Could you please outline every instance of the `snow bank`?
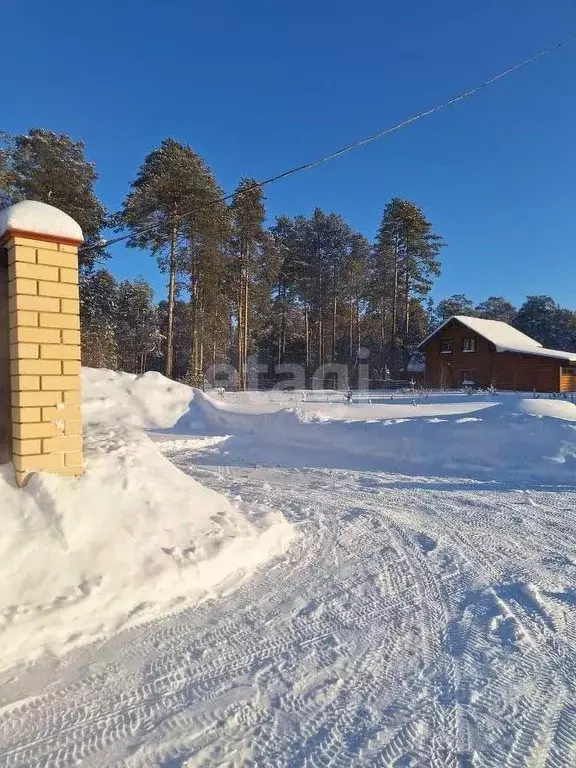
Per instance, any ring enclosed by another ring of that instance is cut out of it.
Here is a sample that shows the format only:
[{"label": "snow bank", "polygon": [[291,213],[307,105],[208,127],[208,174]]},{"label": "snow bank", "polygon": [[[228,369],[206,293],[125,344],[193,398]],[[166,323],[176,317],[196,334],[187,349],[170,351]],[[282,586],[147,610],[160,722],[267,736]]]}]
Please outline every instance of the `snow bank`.
[{"label": "snow bank", "polygon": [[[85,441],[86,471],[81,478],[61,478],[37,473],[24,490],[15,488],[10,467],[0,467],[0,508],[2,512],[2,535],[0,539],[0,664],[3,668],[38,656],[45,651],[56,654],[187,605],[237,585],[258,566],[284,550],[293,537],[293,529],[280,514],[268,508],[234,504],[185,475],[158,452],[155,445],[136,425],[165,425],[187,410],[192,391],[153,374],[141,377],[85,371],[87,418]],[[98,423],[98,401],[102,403],[102,417]]]},{"label": "snow bank", "polygon": [[146,429],[171,427],[183,414],[187,413],[195,391],[186,385],[175,382],[156,372],[137,375],[102,369],[82,368],[83,419],[88,424],[110,423]]},{"label": "snow bank", "polygon": [[[322,450],[326,466],[332,463],[330,456],[346,454],[359,457],[373,468],[404,473],[414,472],[441,475],[447,474],[470,477],[481,476],[499,480],[574,483],[576,476],[576,406],[566,401],[546,400],[529,400],[512,396],[481,402],[472,400],[455,403],[350,406],[311,404],[270,412],[257,406],[230,405],[214,400],[202,393],[196,393],[188,418],[193,424],[203,421],[207,429],[220,434],[250,433],[258,442],[293,447],[299,449]],[[360,420],[352,414],[361,414]]]}]

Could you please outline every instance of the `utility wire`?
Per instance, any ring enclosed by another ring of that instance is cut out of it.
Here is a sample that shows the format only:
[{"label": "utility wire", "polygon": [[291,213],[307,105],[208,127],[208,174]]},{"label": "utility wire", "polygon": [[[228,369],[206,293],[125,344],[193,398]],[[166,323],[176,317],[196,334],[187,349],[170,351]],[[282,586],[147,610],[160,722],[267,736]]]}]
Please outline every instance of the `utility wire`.
[{"label": "utility wire", "polygon": [[[365,145],[385,137],[413,123],[465,100],[507,76],[557,51],[576,39],[576,33],[561,41],[521,61],[487,80],[448,100],[416,114],[392,126],[308,163],[294,167],[279,174],[244,188],[240,194],[244,194],[253,189],[260,188],[300,172],[312,169]],[[80,249],[84,252],[116,244],[156,229],[160,225],[152,224],[133,233],[97,243]],[[232,193],[210,200],[188,211],[176,216],[173,221],[180,221],[209,206],[226,202],[232,198],[237,193]]]}]

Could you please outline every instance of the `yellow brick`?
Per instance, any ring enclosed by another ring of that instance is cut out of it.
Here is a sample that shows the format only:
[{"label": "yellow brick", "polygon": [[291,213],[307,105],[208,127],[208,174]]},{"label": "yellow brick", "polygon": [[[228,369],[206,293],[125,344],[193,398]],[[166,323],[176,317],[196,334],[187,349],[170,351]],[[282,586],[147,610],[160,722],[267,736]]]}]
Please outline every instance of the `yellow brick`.
[{"label": "yellow brick", "polygon": [[78,299],[78,286],[70,283],[51,282],[45,281],[38,281],[38,294],[42,296],[55,297],[71,299]]},{"label": "yellow brick", "polygon": [[38,284],[36,280],[21,278],[10,282],[11,295],[30,295],[35,296],[38,292]]},{"label": "yellow brick", "polygon": [[79,436],[71,436],[69,437],[58,437],[48,438],[43,440],[43,452],[49,453],[58,452],[74,452],[82,450],[82,438]]},{"label": "yellow brick", "polygon": [[22,456],[34,454],[40,454],[42,451],[42,444],[40,439],[26,440],[22,440],[14,439],[12,445],[13,453]]},{"label": "yellow brick", "polygon": [[35,359],[39,357],[39,345],[26,343],[12,343],[10,346],[10,355],[11,359],[23,358],[26,359]]},{"label": "yellow brick", "polygon": [[64,467],[64,455],[59,453],[53,453],[51,454],[45,454],[26,456],[22,456],[14,455],[13,460],[15,468],[18,473],[29,473],[34,471],[49,470],[57,470]]},{"label": "yellow brick", "polygon": [[25,375],[21,376],[11,375],[11,388],[13,392],[18,391],[36,391],[40,389],[40,378],[37,376],[31,376]]},{"label": "yellow brick", "polygon": [[[60,476],[80,476],[83,472],[83,468],[82,464],[78,464],[80,465],[67,466],[63,468],[57,470],[57,474]],[[65,458],[67,457],[67,454],[64,454]]]},{"label": "yellow brick", "polygon": [[77,284],[79,279],[78,269],[60,268],[60,282],[67,283]]},{"label": "yellow brick", "polygon": [[13,431],[13,435],[15,439],[23,440],[27,439],[50,438],[60,436],[63,430],[59,430],[54,423],[26,423],[24,424],[14,424]]},{"label": "yellow brick", "polygon": [[10,313],[9,320],[10,329],[17,326],[21,326],[38,327],[38,313],[29,311],[21,311],[23,310]]},{"label": "yellow brick", "polygon": [[42,248],[37,251],[37,262],[44,265],[68,268],[77,269],[78,263],[77,253],[47,251],[46,249]]},{"label": "yellow brick", "polygon": [[36,263],[36,247],[29,247],[22,245],[10,247],[9,249],[8,256],[8,263],[11,264],[18,262],[22,262],[34,264]]},{"label": "yellow brick", "polygon": [[63,313],[79,315],[80,310],[79,301],[72,299],[61,299],[61,312]]},{"label": "yellow brick", "polygon": [[66,405],[75,406],[81,406],[81,395],[79,389],[74,391],[65,391],[63,394],[63,400]]},{"label": "yellow brick", "polygon": [[56,390],[65,391],[80,389],[80,378],[77,376],[43,376],[41,378],[41,387],[42,391],[52,391]]},{"label": "yellow brick", "polygon": [[60,331],[56,329],[45,329],[35,328],[17,327],[10,330],[10,339],[11,343],[21,342],[59,345],[61,340]]},{"label": "yellow brick", "polygon": [[46,407],[42,408],[42,418],[36,420],[45,422],[60,420],[73,422],[80,421],[82,419],[80,406],[64,406],[59,408],[53,407]]},{"label": "yellow brick", "polygon": [[36,249],[40,248],[50,250],[58,250],[58,244],[42,240],[41,238],[35,237],[23,237],[17,236],[11,240],[17,246],[23,246],[32,247]]},{"label": "yellow brick", "polygon": [[11,371],[12,375],[62,375],[62,365],[60,361],[56,360],[43,360],[35,359],[31,360],[25,359],[16,359],[11,362]]},{"label": "yellow brick", "polygon": [[80,345],[81,341],[80,332],[79,330],[71,330],[64,329],[62,332],[62,340],[63,344]]},{"label": "yellow brick", "polygon": [[59,279],[59,271],[57,267],[52,267],[36,264],[26,262],[16,261],[9,267],[9,279],[12,280],[15,278],[28,278],[34,280],[44,280],[57,282]]},{"label": "yellow brick", "polygon": [[65,453],[65,463],[66,467],[77,467],[81,472],[83,461],[83,454],[81,449],[77,451],[69,451]]},{"label": "yellow brick", "polygon": [[[76,345],[50,344],[42,344],[40,352],[43,359],[58,359],[62,360],[66,359],[73,360],[80,360],[80,347]],[[55,333],[60,333],[57,330]],[[72,333],[79,333],[77,332],[69,332]]]},{"label": "yellow brick", "polygon": [[[63,401],[62,393],[54,391],[35,392],[13,392],[11,397],[13,406],[20,408],[50,406],[55,406]],[[71,404],[80,404],[79,403],[69,403]],[[65,395],[69,393],[64,393],[64,401]]]},{"label": "yellow brick", "polygon": [[80,325],[79,316],[74,314],[50,313],[40,313],[39,322],[40,326],[43,327],[66,329],[79,329]]},{"label": "yellow brick", "polygon": [[9,311],[26,310],[37,312],[60,312],[60,303],[58,299],[49,297],[18,294],[10,298],[9,303]]},{"label": "yellow brick", "polygon": [[62,373],[65,375],[80,375],[81,371],[81,365],[79,360],[75,360],[71,361],[66,360],[62,362]]},{"label": "yellow brick", "polygon": [[82,435],[82,421],[66,421],[64,429],[64,434],[67,436],[78,436]]},{"label": "yellow brick", "polygon": [[29,471],[23,472],[15,471],[15,478],[17,486],[21,488],[26,486],[28,482],[32,475]]},{"label": "yellow brick", "polygon": [[37,423],[41,421],[41,408],[18,408],[12,407],[12,421],[15,423]]},{"label": "yellow brick", "polygon": [[78,246],[76,245],[63,244],[59,244],[59,250],[63,252],[69,253],[77,255],[78,251]]}]

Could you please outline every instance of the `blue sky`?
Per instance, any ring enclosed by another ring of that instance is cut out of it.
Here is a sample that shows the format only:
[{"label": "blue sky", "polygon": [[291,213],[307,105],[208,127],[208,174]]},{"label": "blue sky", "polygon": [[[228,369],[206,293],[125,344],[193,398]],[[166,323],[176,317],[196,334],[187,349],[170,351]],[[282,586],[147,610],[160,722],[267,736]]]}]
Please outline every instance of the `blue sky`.
[{"label": "blue sky", "polygon": [[[118,208],[144,156],[167,135],[190,144],[207,160],[225,191],[231,191],[242,174],[264,178],[374,132],[453,95],[576,31],[576,6],[572,0],[557,0],[547,5],[537,0],[444,0],[403,2],[326,0],[185,2],[144,3],[128,0],[85,4],[63,0],[53,3],[31,0],[24,4],[11,3],[3,12],[2,128],[17,133],[39,125],[85,140],[87,156],[98,165],[98,193],[111,211]],[[478,300],[495,293],[520,303],[528,293],[549,293],[566,306],[576,307],[576,183],[576,42],[566,48],[510,77],[467,101],[322,167],[268,187],[268,215],[310,213],[315,206],[341,214],[356,228],[372,238],[385,204],[393,195],[412,199],[422,207],[449,245],[443,252],[443,273],[434,290],[435,299],[460,291]],[[115,245],[109,267],[118,277],[146,276],[162,296],[165,282],[150,256]]]}]

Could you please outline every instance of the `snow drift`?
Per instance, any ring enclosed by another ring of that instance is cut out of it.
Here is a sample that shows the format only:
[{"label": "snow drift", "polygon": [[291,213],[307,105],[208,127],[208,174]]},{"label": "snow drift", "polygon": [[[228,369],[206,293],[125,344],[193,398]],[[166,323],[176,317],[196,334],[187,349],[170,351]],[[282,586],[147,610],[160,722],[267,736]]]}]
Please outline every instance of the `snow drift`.
[{"label": "snow drift", "polygon": [[296,407],[272,410],[269,406],[237,405],[219,401],[200,392],[195,395],[189,415],[180,421],[177,428],[185,432],[187,419],[192,426],[203,422],[206,429],[223,434],[249,434],[260,443],[289,446],[302,450],[323,450],[327,460],[330,454],[354,456],[373,468],[404,473],[419,472],[428,474],[491,478],[504,481],[530,481],[573,484],[576,480],[576,405],[566,401],[542,399],[533,400],[512,395],[480,400],[461,398],[458,403],[430,402],[412,404],[410,398],[397,404],[349,406],[303,403]]},{"label": "snow drift", "polygon": [[86,473],[78,479],[36,474],[24,490],[15,487],[10,466],[0,467],[0,506],[3,526],[0,541],[0,660],[3,668],[48,652],[57,654],[233,587],[265,561],[284,550],[293,537],[293,529],[279,513],[269,509],[228,502],[223,496],[200,485],[171,464],[139,428],[171,425],[188,407],[193,391],[153,373],[138,377],[104,371],[84,371],[86,424],[85,443]]}]

